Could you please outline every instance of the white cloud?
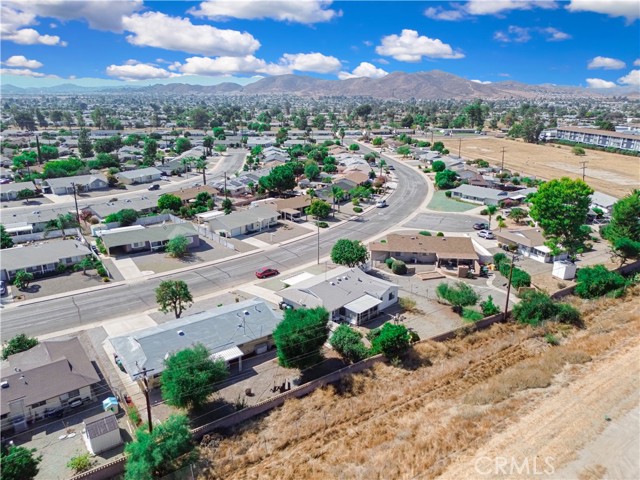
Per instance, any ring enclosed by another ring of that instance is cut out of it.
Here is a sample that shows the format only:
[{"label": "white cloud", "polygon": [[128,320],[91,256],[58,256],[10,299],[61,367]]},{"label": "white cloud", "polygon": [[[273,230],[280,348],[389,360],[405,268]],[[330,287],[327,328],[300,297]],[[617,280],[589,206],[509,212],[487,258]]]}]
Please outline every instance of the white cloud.
[{"label": "white cloud", "polygon": [[632,70],[626,75],[618,79],[618,83],[635,87],[640,87],[640,70]]},{"label": "white cloud", "polygon": [[11,33],[3,35],[2,39],[14,42],[15,43],[23,45],[33,45],[40,44],[50,46],[67,46],[67,42],[61,41],[60,36],[44,35],[41,34],[37,31],[30,28],[21,29]]},{"label": "white cloud", "polygon": [[206,0],[200,4],[198,8],[189,9],[189,13],[196,16],[202,16],[215,19],[234,18],[251,20],[268,18],[273,20],[309,24],[329,21],[342,15],[342,12],[327,8],[332,4],[332,0],[263,0],[259,1],[251,0]]},{"label": "white cloud", "polygon": [[389,61],[383,58],[374,58],[373,61],[380,64],[387,65],[390,63]]},{"label": "white cloud", "polygon": [[600,68],[605,69],[621,69],[626,67],[626,63],[621,60],[609,57],[597,56],[590,61],[588,65],[588,69],[596,69]]},{"label": "white cloud", "polygon": [[363,40],[363,44],[368,47],[369,47],[373,46],[373,42],[369,41],[370,40],[365,40],[364,42]]},{"label": "white cloud", "polygon": [[366,77],[369,78],[380,78],[386,76],[388,72],[380,68],[375,67],[374,65],[368,62],[361,62],[359,66],[354,69],[351,73],[345,71],[341,71],[338,75],[338,78],[342,80],[352,78]]},{"label": "white cloud", "polygon": [[0,32],[2,36],[2,40],[11,41],[18,44],[25,45],[36,45],[38,44],[52,46],[56,45],[61,46],[66,46],[66,42],[61,41],[60,36],[43,35],[33,28],[22,28],[27,26],[36,25],[37,23],[35,14],[12,8],[3,3],[0,12],[0,17],[2,20],[0,23]]},{"label": "white cloud", "polygon": [[640,66],[640,58],[637,59],[633,62],[633,66]]},{"label": "white cloud", "polygon": [[285,66],[268,63],[251,55],[241,57],[233,57],[223,56],[215,58],[201,57],[191,57],[186,59],[184,64],[175,64],[168,68],[172,70],[178,70],[185,74],[213,76],[224,74],[246,73],[244,74],[259,73],[273,75],[278,75],[291,73],[291,70]]},{"label": "white cloud", "polygon": [[429,18],[436,20],[453,21],[457,21],[461,20],[465,18],[465,12],[459,9],[449,10],[445,10],[440,6],[435,7],[429,7],[424,11],[424,15]]},{"label": "white cloud", "polygon": [[614,82],[601,79],[597,78],[587,78],[586,81],[589,88],[596,88],[603,89],[616,87],[616,84]]},{"label": "white cloud", "polygon": [[122,19],[143,7],[143,0],[92,0],[88,1],[66,0],[39,0],[35,1],[23,0],[4,0],[7,4],[26,13],[39,17],[49,17],[61,20],[85,20],[92,29],[122,32]]},{"label": "white cloud", "polygon": [[380,45],[376,47],[376,53],[385,56],[389,56],[399,61],[410,62],[418,62],[422,60],[422,57],[432,58],[455,59],[464,58],[464,54],[458,51],[454,51],[452,47],[438,39],[434,39],[424,36],[419,36],[417,31],[408,29],[403,29],[400,35],[395,34],[383,37]]},{"label": "white cloud", "polygon": [[530,40],[531,38],[530,32],[528,28],[512,25],[508,27],[506,32],[502,31],[498,31],[494,33],[494,40],[506,43],[513,42],[520,43],[524,43]]},{"label": "white cloud", "polygon": [[630,23],[640,18],[640,8],[637,0],[571,0],[571,4],[567,5],[566,9],[572,12],[592,12],[604,14],[614,17],[625,17],[629,23]]},{"label": "white cloud", "polygon": [[124,29],[134,34],[126,36],[129,43],[139,46],[147,46],[205,55],[238,56],[246,55],[254,52],[260,47],[260,43],[249,33],[232,30],[225,30],[206,25],[193,25],[188,18],[172,17],[159,12],[147,12],[143,14],[137,14],[123,19]]},{"label": "white cloud", "polygon": [[551,27],[541,28],[540,31],[543,35],[545,35],[548,41],[562,41],[567,40],[572,38],[572,36],[555,28]]},{"label": "white cloud", "polygon": [[132,63],[131,60],[122,65],[111,65],[106,68],[107,75],[124,80],[142,80],[164,78],[179,76],[178,74],[172,73],[164,69],[156,67],[152,65],[141,63]]},{"label": "white cloud", "polygon": [[493,15],[500,14],[507,11],[514,10],[528,10],[534,8],[534,7],[548,9],[556,8],[557,6],[556,2],[552,1],[538,1],[516,0],[470,0],[464,7],[467,12],[472,15]]},{"label": "white cloud", "polygon": [[493,83],[490,81],[482,81],[477,79],[473,79],[469,81],[480,84],[487,85]]},{"label": "white cloud", "polygon": [[47,75],[27,69],[16,69],[0,68],[0,75],[14,75],[19,76],[40,77],[46,77]]},{"label": "white cloud", "polygon": [[298,54],[292,54],[284,53],[279,63],[286,65],[289,69],[305,72],[328,73],[338,71],[341,67],[341,62],[336,58],[332,56],[327,56],[320,53]]},{"label": "white cloud", "polygon": [[37,69],[42,67],[43,65],[42,63],[36,60],[30,60],[25,57],[21,55],[16,55],[8,58],[3,64],[10,67],[20,67],[30,69]]}]

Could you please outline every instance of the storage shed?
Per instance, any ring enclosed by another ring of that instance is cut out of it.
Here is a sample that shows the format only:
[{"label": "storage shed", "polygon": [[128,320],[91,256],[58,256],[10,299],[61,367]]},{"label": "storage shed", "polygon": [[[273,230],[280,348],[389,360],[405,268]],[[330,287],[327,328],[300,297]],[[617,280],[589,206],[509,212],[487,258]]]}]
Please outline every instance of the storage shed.
[{"label": "storage shed", "polygon": [[121,445],[123,442],[117,420],[115,415],[112,411],[107,411],[84,420],[84,424],[83,437],[89,451],[92,455],[96,455],[100,453]]}]

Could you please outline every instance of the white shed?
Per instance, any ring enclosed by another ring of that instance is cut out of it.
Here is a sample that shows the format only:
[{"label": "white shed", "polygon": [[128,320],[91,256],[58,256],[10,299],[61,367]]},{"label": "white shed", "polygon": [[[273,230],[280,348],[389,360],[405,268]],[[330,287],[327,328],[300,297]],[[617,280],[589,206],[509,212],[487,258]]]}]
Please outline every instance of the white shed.
[{"label": "white shed", "polygon": [[84,426],[83,437],[89,451],[92,455],[96,455],[100,453],[118,446],[122,444],[123,442],[117,420],[115,415],[112,411],[107,411],[84,420]]}]

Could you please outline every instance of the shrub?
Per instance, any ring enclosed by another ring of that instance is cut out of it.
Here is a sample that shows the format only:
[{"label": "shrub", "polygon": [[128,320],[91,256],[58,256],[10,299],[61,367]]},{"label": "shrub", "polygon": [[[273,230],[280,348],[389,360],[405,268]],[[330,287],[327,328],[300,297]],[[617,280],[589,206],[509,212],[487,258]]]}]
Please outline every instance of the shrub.
[{"label": "shrub", "polygon": [[361,207],[357,206],[353,207],[354,214],[355,213],[362,213],[363,209]]},{"label": "shrub", "polygon": [[487,209],[483,209],[480,211],[480,215],[486,216],[487,214],[488,216],[488,211]]},{"label": "shrub", "polygon": [[330,344],[342,357],[351,362],[357,362],[368,356],[368,351],[362,340],[362,334],[345,324],[341,324],[334,332],[329,341]]},{"label": "shrub", "polygon": [[431,236],[431,233],[428,231],[420,231],[419,234],[425,236]]},{"label": "shrub", "polygon": [[58,263],[56,266],[56,272],[59,273],[64,273],[66,270],[66,265],[62,263]]},{"label": "shrub", "polygon": [[493,261],[495,265],[495,266],[499,268],[502,263],[508,261],[507,256],[503,253],[495,253],[493,257]]},{"label": "shrub", "polygon": [[484,318],[484,314],[480,312],[469,307],[464,307],[463,310],[462,315],[463,319],[471,322],[475,322]]},{"label": "shrub", "polygon": [[626,285],[626,281],[623,276],[616,272],[610,271],[602,265],[596,265],[592,267],[581,268],[577,274],[577,283],[575,291],[578,296],[589,299],[599,297],[611,291],[622,288]]},{"label": "shrub", "polygon": [[101,266],[98,266],[96,270],[98,275],[102,277],[108,277],[108,273],[104,266],[100,265]]},{"label": "shrub", "polygon": [[385,261],[386,266],[391,269],[394,262],[394,259],[390,257],[391,258],[387,258]]},{"label": "shrub", "polygon": [[452,192],[450,191],[445,191],[445,195],[447,198],[451,198],[452,194]]},{"label": "shrub", "polygon": [[557,303],[556,306],[557,307],[556,320],[561,323],[576,325],[580,325],[581,319],[580,312],[576,308],[571,305],[564,303]]},{"label": "shrub", "polygon": [[73,457],[70,460],[67,464],[67,467],[73,470],[75,474],[83,472],[87,470],[92,466],[93,462],[91,458],[89,452],[81,455]]},{"label": "shrub", "polygon": [[516,320],[521,323],[527,323],[536,326],[545,320],[555,320],[559,322],[575,325],[580,325],[581,319],[579,311],[570,305],[562,303],[555,302],[546,293],[535,291],[529,291],[524,294],[521,300],[513,309],[513,315]]},{"label": "shrub", "polygon": [[444,233],[442,232],[437,232],[436,236],[439,237],[444,237]]},{"label": "shrub", "polygon": [[360,204],[359,200],[357,198],[353,198],[352,201],[352,205],[357,206],[361,205]]},{"label": "shrub", "polygon": [[494,304],[493,299],[490,294],[487,299],[479,304],[482,311],[482,313],[485,317],[493,315],[500,313],[500,308]]},{"label": "shrub", "polygon": [[545,335],[545,341],[549,344],[555,346],[559,345],[560,344],[560,340],[554,335],[550,333],[549,333]]},{"label": "shrub", "polygon": [[403,275],[407,273],[407,269],[406,265],[403,261],[397,260],[392,263],[392,264],[391,268],[394,274],[401,275]]},{"label": "shrub", "polygon": [[401,297],[397,300],[400,306],[404,311],[413,312],[419,312],[419,309],[417,307],[416,301],[414,299],[406,297]]},{"label": "shrub", "polygon": [[463,282],[457,282],[455,285],[451,286],[445,282],[441,282],[436,289],[437,296],[450,304],[455,312],[461,314],[462,312],[462,308],[474,305],[479,301],[479,295],[469,285]]},{"label": "shrub", "polygon": [[370,336],[372,344],[372,353],[383,353],[387,358],[392,359],[401,355],[407,351],[410,346],[411,337],[406,327],[401,325],[386,323],[382,328],[370,331]]},{"label": "shrub", "polygon": [[328,228],[329,226],[327,222],[321,221],[319,222],[317,222],[318,227],[321,228]]}]

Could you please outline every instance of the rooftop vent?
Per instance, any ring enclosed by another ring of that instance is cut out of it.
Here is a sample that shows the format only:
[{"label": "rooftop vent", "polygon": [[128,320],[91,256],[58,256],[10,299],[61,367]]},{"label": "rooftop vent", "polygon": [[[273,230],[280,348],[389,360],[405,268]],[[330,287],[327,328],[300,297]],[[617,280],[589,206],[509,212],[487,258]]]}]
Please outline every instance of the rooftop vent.
[{"label": "rooftop vent", "polygon": [[348,278],[349,277],[345,276],[344,275],[343,280],[348,280]]},{"label": "rooftop vent", "polygon": [[9,388],[9,382],[5,380],[4,379],[1,383],[0,381],[0,386],[2,389]]},{"label": "rooftop vent", "polygon": [[331,285],[335,285],[335,282],[331,281],[330,283]]},{"label": "rooftop vent", "polygon": [[177,333],[180,336],[184,336],[185,334],[186,333],[182,330],[178,330]]},{"label": "rooftop vent", "polygon": [[245,310],[243,311],[244,315],[248,315],[251,313],[247,310]]}]

